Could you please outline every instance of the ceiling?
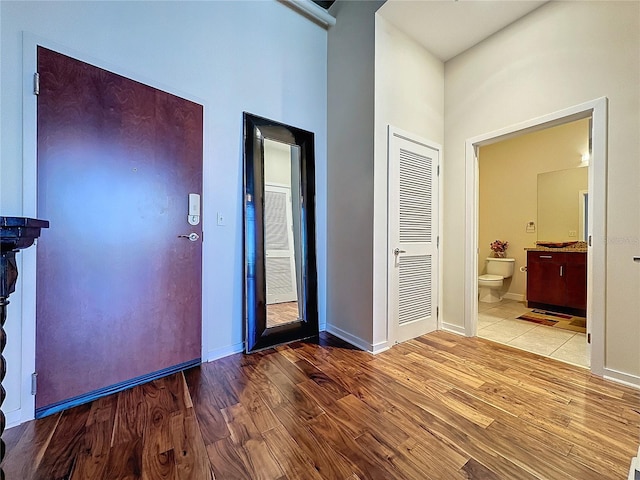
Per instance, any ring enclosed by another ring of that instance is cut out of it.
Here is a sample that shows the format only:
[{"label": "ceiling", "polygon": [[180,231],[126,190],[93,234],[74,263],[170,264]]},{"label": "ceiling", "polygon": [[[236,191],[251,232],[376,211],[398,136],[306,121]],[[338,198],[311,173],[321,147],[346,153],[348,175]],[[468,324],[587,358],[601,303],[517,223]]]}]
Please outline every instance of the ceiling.
[{"label": "ceiling", "polygon": [[547,1],[514,0],[389,0],[377,11],[380,15],[413,38],[442,61],[447,61],[478,43],[544,4]]}]

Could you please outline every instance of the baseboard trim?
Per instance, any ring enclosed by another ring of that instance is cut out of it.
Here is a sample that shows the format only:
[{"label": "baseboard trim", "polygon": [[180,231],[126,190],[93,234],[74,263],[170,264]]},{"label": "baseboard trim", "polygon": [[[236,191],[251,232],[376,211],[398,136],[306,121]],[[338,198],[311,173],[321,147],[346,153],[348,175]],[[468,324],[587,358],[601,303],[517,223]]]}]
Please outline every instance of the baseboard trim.
[{"label": "baseboard trim", "polygon": [[370,353],[376,355],[390,349],[389,342],[387,341],[383,341],[372,345],[372,350],[371,348]]},{"label": "baseboard trim", "polygon": [[442,322],[441,326],[441,330],[442,330],[457,334],[464,336],[466,335],[465,328],[464,326],[453,325],[448,323]]},{"label": "baseboard trim", "polygon": [[205,362],[209,362],[238,353],[244,352],[244,342],[240,342],[235,344],[227,346],[222,347],[208,351],[206,357],[203,361]]},{"label": "baseboard trim", "polygon": [[192,360],[128,380],[83,394],[78,396],[49,405],[45,407],[40,407],[35,410],[35,418],[39,419],[52,414],[80,405],[84,404],[105,396],[125,390],[144,383],[199,365],[201,361],[200,357]]},{"label": "baseboard trim", "polygon": [[5,412],[5,416],[6,428],[7,429],[17,426],[24,422],[22,418],[22,409],[18,409],[9,412]]},{"label": "baseboard trim", "polygon": [[640,376],[633,375],[611,369],[605,368],[603,374],[603,378],[637,389],[640,389]]},{"label": "baseboard trim", "polygon": [[362,350],[372,353],[380,353],[389,348],[386,342],[381,342],[375,345],[372,344],[334,325],[327,323],[326,326],[326,331],[331,334]]},{"label": "baseboard trim", "polygon": [[525,301],[525,295],[523,294],[511,293],[507,292],[503,297],[503,298],[516,301],[521,302]]}]

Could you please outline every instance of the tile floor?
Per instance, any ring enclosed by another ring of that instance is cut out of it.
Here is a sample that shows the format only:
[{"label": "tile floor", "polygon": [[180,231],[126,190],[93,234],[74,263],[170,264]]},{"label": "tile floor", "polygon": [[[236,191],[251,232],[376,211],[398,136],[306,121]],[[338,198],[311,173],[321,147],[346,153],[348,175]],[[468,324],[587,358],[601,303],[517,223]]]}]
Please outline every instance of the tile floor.
[{"label": "tile floor", "polygon": [[589,352],[584,334],[538,324],[522,320],[516,318],[532,309],[527,308],[525,303],[504,299],[497,303],[490,304],[481,302],[478,303],[478,336],[483,338],[556,359],[580,366],[589,367]]}]

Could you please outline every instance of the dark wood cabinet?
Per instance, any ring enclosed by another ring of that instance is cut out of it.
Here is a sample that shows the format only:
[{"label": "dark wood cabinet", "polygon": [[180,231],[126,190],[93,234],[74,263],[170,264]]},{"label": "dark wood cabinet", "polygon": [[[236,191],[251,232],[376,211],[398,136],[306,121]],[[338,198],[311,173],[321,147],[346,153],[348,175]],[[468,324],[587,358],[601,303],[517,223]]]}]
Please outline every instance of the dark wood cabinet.
[{"label": "dark wood cabinet", "polygon": [[565,252],[527,251],[527,298],[528,306],[534,308],[545,308],[585,316],[587,300],[587,275],[586,252]]}]

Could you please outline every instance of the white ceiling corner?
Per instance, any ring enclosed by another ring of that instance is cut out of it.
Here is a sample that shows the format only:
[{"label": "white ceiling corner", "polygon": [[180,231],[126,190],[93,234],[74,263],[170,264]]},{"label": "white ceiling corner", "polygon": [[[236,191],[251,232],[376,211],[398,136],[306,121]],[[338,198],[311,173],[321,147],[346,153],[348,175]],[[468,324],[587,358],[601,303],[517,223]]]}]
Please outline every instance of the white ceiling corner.
[{"label": "white ceiling corner", "polygon": [[544,4],[546,0],[388,0],[377,12],[384,18],[418,42],[434,55],[444,62],[456,56]]}]

